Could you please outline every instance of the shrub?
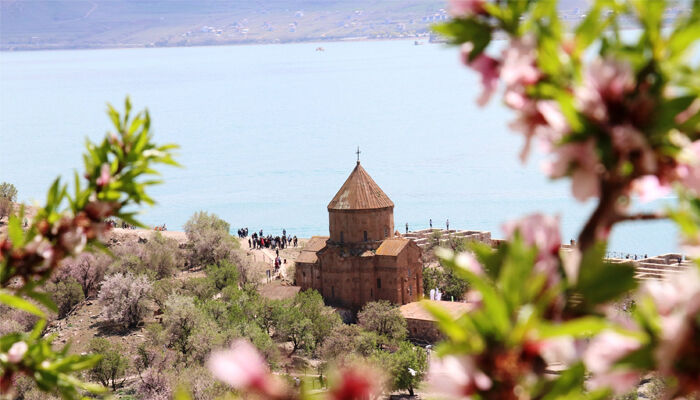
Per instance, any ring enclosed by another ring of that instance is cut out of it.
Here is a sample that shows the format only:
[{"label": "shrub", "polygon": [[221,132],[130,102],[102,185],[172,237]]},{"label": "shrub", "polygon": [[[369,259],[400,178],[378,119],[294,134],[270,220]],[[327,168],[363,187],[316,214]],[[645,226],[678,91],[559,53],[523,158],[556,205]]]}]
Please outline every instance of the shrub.
[{"label": "shrub", "polygon": [[179,293],[182,287],[182,283],[180,280],[173,278],[169,279],[165,279],[159,280],[154,282],[151,293],[151,297],[158,307],[159,309],[164,310],[165,308],[165,304],[169,296],[174,293]]},{"label": "shrub", "polygon": [[127,328],[132,328],[138,325],[143,319],[148,311],[147,300],[152,287],[147,278],[143,276],[136,277],[129,273],[125,274],[118,273],[109,277],[105,280],[99,293],[99,301],[103,308],[103,312],[107,320],[115,324],[122,324]]},{"label": "shrub", "polygon": [[239,280],[239,269],[228,260],[223,260],[216,264],[207,265],[206,272],[208,277],[212,282],[213,286],[220,291],[221,290],[230,285],[237,285]]},{"label": "shrub", "polygon": [[113,262],[111,257],[102,253],[82,253],[81,255],[63,261],[53,281],[62,281],[71,278],[78,282],[82,289],[85,298],[93,298],[98,295],[99,288],[104,278],[106,271]]},{"label": "shrub", "polygon": [[74,307],[85,299],[82,286],[73,278],[71,277],[67,279],[56,283],[50,282],[46,285],[46,292],[50,294],[51,297],[58,309],[57,319],[63,319]]},{"label": "shrub", "polygon": [[328,336],[334,327],[342,323],[339,317],[332,308],[325,306],[322,298],[318,292],[311,290],[300,292],[290,301],[286,301],[276,327],[278,334],[286,340],[291,341],[293,345],[292,353],[301,348],[311,351],[317,348],[324,338]]},{"label": "shrub", "polygon": [[6,198],[0,197],[0,219],[1,219],[12,214],[14,207],[14,203],[7,199]]},{"label": "shrub", "polygon": [[205,368],[201,366],[196,366],[181,370],[174,380],[176,382],[184,387],[189,388],[192,400],[206,400],[218,398],[223,398],[228,391],[226,386],[219,382],[215,381],[210,372]]},{"label": "shrub", "polygon": [[387,301],[382,300],[380,301],[367,303],[358,314],[358,321],[361,326],[366,329],[377,333],[391,340],[401,340],[405,338],[407,334],[407,326],[405,321],[398,308]]},{"label": "shrub", "polygon": [[443,294],[443,298],[447,299],[454,298],[454,300],[462,300],[469,287],[468,282],[456,275],[452,269],[447,269],[447,270],[440,266],[436,267],[427,267],[423,268],[423,278],[424,294],[428,297],[431,289],[439,288]]},{"label": "shrub", "polygon": [[15,186],[13,184],[5,182],[1,182],[3,183],[0,183],[0,198],[6,199],[10,201],[11,202],[16,202],[17,198],[17,190]]},{"label": "shrub", "polygon": [[152,272],[157,280],[172,276],[180,269],[184,267],[184,261],[180,254],[180,250],[176,240],[164,236],[156,231],[152,238],[142,247],[141,258],[145,268]]},{"label": "shrub", "polygon": [[209,214],[206,212],[201,211],[194,214],[185,225],[184,228],[192,248],[191,259],[190,265],[194,266],[214,264],[229,257],[238,246],[236,241],[229,233],[229,224],[219,218],[214,214]]},{"label": "shrub", "polygon": [[412,397],[414,394],[414,389],[419,385],[423,378],[428,367],[426,350],[415,346],[408,342],[402,342],[397,351],[393,353],[391,358],[392,362],[391,372],[393,387],[394,390],[407,390]]},{"label": "shrub", "polygon": [[29,332],[39,319],[36,315],[32,314],[22,310],[12,308],[6,305],[0,304],[0,323],[0,336],[14,332]]},{"label": "shrub", "polygon": [[137,355],[134,360],[133,364],[139,376],[139,381],[136,385],[136,391],[140,398],[146,400],[166,400],[171,398],[172,390],[170,381],[171,379],[172,359],[166,351],[157,351],[147,348],[144,343],[137,348]]},{"label": "shrub", "polygon": [[345,359],[347,357],[353,354],[357,351],[357,339],[361,333],[360,327],[356,325],[350,325],[340,324],[333,329],[323,342],[320,351],[322,358],[327,361],[335,361],[342,363]]},{"label": "shrub", "polygon": [[165,312],[163,316],[163,325],[168,346],[181,354],[180,358],[188,363],[190,362],[201,363],[212,348],[222,346],[225,340],[220,332],[219,328],[214,321],[207,317],[206,313],[195,306],[193,298],[179,295],[171,295],[166,302]]},{"label": "shrub", "polygon": [[[116,390],[118,380],[123,377],[128,366],[128,359],[122,355],[121,352],[106,339],[102,338],[93,338],[90,343],[89,348],[92,353],[101,355],[101,359],[91,368],[90,373],[91,376],[105,386],[111,385],[112,389]],[[123,380],[119,384],[123,384]]]}]

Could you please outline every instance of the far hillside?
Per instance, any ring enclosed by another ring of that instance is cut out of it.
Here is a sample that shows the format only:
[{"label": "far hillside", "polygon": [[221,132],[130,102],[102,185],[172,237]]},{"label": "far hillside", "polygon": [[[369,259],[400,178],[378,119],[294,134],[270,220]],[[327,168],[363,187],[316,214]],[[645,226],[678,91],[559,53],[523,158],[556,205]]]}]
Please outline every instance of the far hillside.
[{"label": "far hillside", "polygon": [[[448,19],[445,0],[396,0],[373,1],[366,0],[342,1],[330,0],[326,1],[189,0],[1,0],[0,5],[0,50],[173,46],[257,43],[274,43],[354,39],[415,38],[429,35],[430,25]],[[574,16],[586,8],[586,0],[566,0],[561,2],[561,10]]]}]

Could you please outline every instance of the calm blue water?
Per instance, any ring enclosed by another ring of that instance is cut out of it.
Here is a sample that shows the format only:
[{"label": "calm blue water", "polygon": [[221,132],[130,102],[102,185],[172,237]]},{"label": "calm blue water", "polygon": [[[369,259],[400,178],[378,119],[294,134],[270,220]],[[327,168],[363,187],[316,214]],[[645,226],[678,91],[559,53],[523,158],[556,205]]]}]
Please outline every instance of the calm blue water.
[{"label": "calm blue water", "polygon": [[[411,41],[324,43],[325,52],[314,51],[318,44],[179,48],[58,51],[0,53],[0,180],[16,184],[22,201],[42,200],[46,189],[57,174],[67,175],[80,165],[84,137],[100,138],[109,127],[105,102],[120,106],[128,93],[137,108],[150,107],[156,140],[179,143],[183,169],[167,168],[164,174],[166,183],[151,192],[160,204],[146,211],[142,219],[149,224],[166,223],[169,229],[179,229],[195,210],[213,211],[231,223],[233,229],[244,226],[274,232],[286,230],[301,237],[328,233],[326,206],[355,165],[355,148],[360,145],[363,165],[394,202],[396,229],[427,227],[429,218],[439,227],[449,218],[452,227],[492,231],[499,238],[503,221],[534,211],[561,214],[565,240],[575,237],[592,205],[573,202],[567,181],[552,183],[539,172],[539,161],[533,158],[524,168],[517,159],[523,139],[506,128],[511,113],[496,102],[483,110],[474,104],[480,89],[476,76],[459,65],[456,49],[435,45],[414,46]],[[675,250],[676,230],[669,223],[649,222],[615,228],[610,250],[655,254]]]}]

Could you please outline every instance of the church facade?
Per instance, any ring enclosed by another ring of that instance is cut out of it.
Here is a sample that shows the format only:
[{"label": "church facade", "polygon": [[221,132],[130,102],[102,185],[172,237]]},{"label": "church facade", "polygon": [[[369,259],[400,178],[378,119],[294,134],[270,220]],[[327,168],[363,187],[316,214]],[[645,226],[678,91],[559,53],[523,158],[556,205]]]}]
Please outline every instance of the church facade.
[{"label": "church facade", "polygon": [[406,304],[420,299],[423,293],[421,250],[413,241],[402,237],[394,229],[393,209],[394,204],[357,161],[357,165],[338,192],[328,205],[330,236],[318,236],[312,237],[296,260],[295,280],[302,290],[313,289],[319,291],[327,303],[356,310],[360,309],[367,301],[386,300],[396,304]]}]

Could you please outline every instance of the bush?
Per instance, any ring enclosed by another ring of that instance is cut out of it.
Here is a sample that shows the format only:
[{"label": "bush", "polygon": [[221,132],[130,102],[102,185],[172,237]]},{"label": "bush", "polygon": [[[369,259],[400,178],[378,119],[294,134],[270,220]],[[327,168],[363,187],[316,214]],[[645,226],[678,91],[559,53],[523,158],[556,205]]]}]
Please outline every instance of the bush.
[{"label": "bush", "polygon": [[129,273],[125,274],[118,273],[109,277],[105,280],[99,293],[99,301],[102,306],[105,317],[109,322],[116,324],[121,324],[128,328],[132,328],[138,325],[143,319],[148,311],[147,301],[152,288],[151,284],[146,277],[142,276],[136,277]]},{"label": "bush", "polygon": [[103,253],[83,253],[77,257],[64,260],[61,264],[53,281],[63,281],[69,279],[73,279],[79,283],[82,289],[85,298],[93,298],[97,296],[100,286],[109,267],[113,262],[111,257]]},{"label": "bush", "polygon": [[187,237],[192,249],[190,265],[195,266],[215,264],[229,257],[238,246],[237,242],[229,233],[229,224],[219,218],[214,214],[209,214],[206,212],[201,211],[194,214],[187,222],[184,227]]},{"label": "bush", "polygon": [[166,302],[165,312],[163,316],[163,325],[168,346],[181,354],[180,358],[186,362],[202,363],[212,348],[223,346],[224,340],[219,328],[213,320],[207,317],[206,313],[196,307],[193,298],[179,295],[171,295]]},{"label": "bush", "polygon": [[169,296],[175,293],[179,293],[181,288],[183,284],[180,280],[173,278],[169,279],[165,279],[159,280],[154,282],[152,286],[151,297],[161,311],[165,309],[165,304]]},{"label": "bush", "polygon": [[152,238],[142,247],[141,258],[145,268],[152,272],[156,280],[162,279],[171,276],[184,267],[184,260],[181,256],[179,247],[177,241],[173,239],[165,237],[159,232],[155,232]]},{"label": "bush", "polygon": [[16,202],[17,200],[17,190],[15,186],[13,184],[5,182],[1,182],[3,183],[0,183],[0,198],[2,198],[10,201],[11,202]]},{"label": "bush", "polygon": [[367,303],[358,314],[358,322],[364,328],[370,331],[374,332],[391,340],[403,340],[407,334],[407,326],[405,321],[398,308],[387,301],[382,300],[380,301]]},{"label": "bush", "polygon": [[443,294],[443,298],[447,300],[451,298],[458,301],[463,299],[465,294],[468,290],[469,286],[467,281],[458,277],[452,269],[445,270],[442,266],[437,267],[427,267],[423,268],[423,280],[424,294],[428,297],[431,289],[439,288]]},{"label": "bush", "polygon": [[412,397],[414,394],[414,389],[419,385],[423,378],[428,367],[426,350],[415,346],[408,342],[402,342],[398,350],[392,354],[391,360],[392,360],[391,374],[393,381],[393,390],[407,390]]},{"label": "bush", "polygon": [[14,203],[9,200],[5,198],[0,197],[0,219],[1,219],[12,214],[14,207]]},{"label": "bush", "polygon": [[342,323],[339,317],[332,308],[325,306],[322,298],[318,292],[311,290],[300,292],[290,301],[285,302],[276,329],[279,335],[286,340],[292,342],[293,348],[292,353],[299,349],[303,348],[308,351],[315,350],[330,333],[334,327]]},{"label": "bush", "polygon": [[51,297],[58,309],[57,319],[63,319],[74,307],[85,299],[82,286],[73,278],[71,277],[67,279],[56,283],[50,282],[47,284],[45,290]]},{"label": "bush", "polygon": [[216,264],[207,265],[206,272],[208,277],[212,282],[213,286],[220,291],[221,290],[230,285],[237,285],[239,280],[239,269],[228,260],[223,260]]},{"label": "bush", "polygon": [[12,308],[6,305],[0,304],[0,323],[0,336],[10,333],[17,332],[29,332],[39,319],[36,315],[27,312],[22,310]]},{"label": "bush", "polygon": [[[112,389],[116,391],[117,385],[117,381],[124,376],[125,372],[128,367],[128,361],[126,357],[122,356],[121,352],[106,339],[102,338],[93,338],[90,343],[89,348],[92,353],[101,355],[101,359],[94,365],[90,371],[92,378],[98,380],[101,384],[106,386],[111,385]],[[119,384],[123,384],[123,380]]]}]

